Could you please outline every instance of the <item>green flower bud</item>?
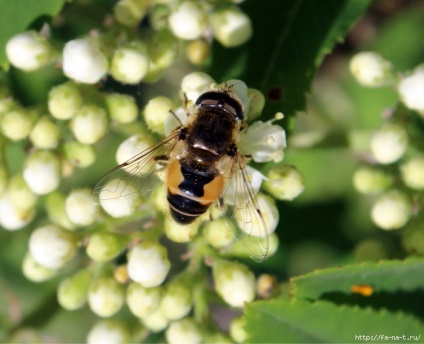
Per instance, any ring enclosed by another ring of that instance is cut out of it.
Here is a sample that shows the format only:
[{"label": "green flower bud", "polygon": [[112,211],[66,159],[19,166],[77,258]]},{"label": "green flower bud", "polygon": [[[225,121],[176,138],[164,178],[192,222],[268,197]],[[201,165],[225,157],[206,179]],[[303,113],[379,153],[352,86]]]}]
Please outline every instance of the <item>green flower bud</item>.
[{"label": "green flower bud", "polygon": [[194,1],[184,1],[173,11],[169,17],[169,25],[174,35],[182,39],[191,40],[199,38],[203,33],[206,27],[207,20],[205,11]]},{"label": "green flower bud", "polygon": [[88,270],[84,269],[79,271],[71,276],[62,280],[58,287],[57,296],[59,304],[66,310],[75,310],[80,308],[84,306],[87,300],[87,296],[92,276]]},{"label": "green flower bud", "polygon": [[400,167],[401,175],[402,179],[406,186],[412,189],[419,190],[424,190],[424,156],[417,156],[411,158],[404,163]]},{"label": "green flower bud", "polygon": [[396,190],[392,190],[380,195],[373,205],[371,211],[371,217],[374,223],[379,227],[385,230],[390,230],[397,229],[404,226],[408,221],[411,215],[411,203],[407,196],[401,192]]},{"label": "green flower bud", "polygon": [[159,308],[161,297],[162,291],[160,287],[146,288],[137,283],[132,282],[128,287],[126,297],[126,302],[130,310],[135,316],[140,318],[144,318],[152,314]]},{"label": "green flower bud", "polygon": [[368,87],[378,87],[390,85],[393,83],[394,79],[392,64],[383,58],[380,54],[373,52],[362,52],[355,55],[350,62],[350,70],[359,83]]},{"label": "green flower bud", "polygon": [[91,189],[80,189],[78,190],[74,190],[70,192],[66,199],[65,206],[66,212],[71,222],[78,226],[87,226],[93,224],[96,219],[98,209],[91,196]]},{"label": "green flower bud", "polygon": [[128,255],[128,273],[131,279],[145,287],[154,287],[160,285],[165,279],[170,269],[171,264],[167,256],[167,250],[165,247],[154,241],[144,241],[132,248]]},{"label": "green flower bud", "polygon": [[20,229],[27,225],[35,216],[35,208],[24,209],[17,207],[10,197],[7,192],[0,196],[0,225],[5,229],[11,231]]},{"label": "green flower bud", "polygon": [[210,45],[206,40],[202,39],[196,39],[188,44],[186,50],[186,54],[188,59],[192,64],[196,65],[200,65],[206,62],[206,61],[210,54]]},{"label": "green flower bud", "polygon": [[141,82],[148,72],[150,58],[143,43],[138,42],[134,42],[130,45],[118,48],[114,53],[112,58],[111,67],[109,72],[115,80],[125,84],[137,84]]},{"label": "green flower bud", "polygon": [[197,234],[199,229],[199,223],[196,221],[188,225],[181,225],[175,222],[174,220],[167,216],[165,220],[164,227],[165,233],[167,237],[171,240],[175,242],[182,243],[190,242]]},{"label": "green flower bud", "polygon": [[150,4],[150,0],[119,0],[115,5],[113,9],[113,13],[118,23],[131,27],[136,27],[141,21],[146,14],[147,11]]},{"label": "green flower bud", "polygon": [[253,33],[252,24],[249,17],[241,10],[236,7],[229,7],[220,9],[210,14],[209,19],[215,37],[224,47],[234,47],[242,45],[249,40]]},{"label": "green flower bud", "polygon": [[28,137],[32,127],[32,121],[28,113],[24,110],[16,109],[9,112],[4,115],[1,121],[1,131],[4,136],[13,141],[19,141]]},{"label": "green flower bud", "polygon": [[92,105],[84,105],[76,115],[71,119],[70,127],[76,139],[80,142],[86,144],[94,144],[99,140],[106,134],[108,127],[108,123],[106,111],[102,108],[98,106]]},{"label": "green flower bud", "polygon": [[168,327],[169,321],[163,313],[161,309],[159,308],[151,314],[142,318],[142,322],[144,326],[148,329],[153,332],[158,332],[162,331]]},{"label": "green flower bud", "polygon": [[119,123],[128,123],[133,122],[137,118],[138,112],[138,108],[136,103],[133,97],[128,95],[116,93],[106,95],[105,99],[106,107],[111,119]]},{"label": "green flower bud", "polygon": [[22,268],[23,275],[28,279],[33,282],[43,282],[48,280],[55,276],[58,270],[47,268],[37,263],[29,253],[27,253],[23,261]]},{"label": "green flower bud", "polygon": [[87,336],[87,344],[110,343],[131,343],[131,337],[130,332],[125,323],[121,321],[117,320],[111,320],[102,320],[96,323],[93,327],[89,332]]},{"label": "green flower bud", "polygon": [[162,135],[165,135],[165,121],[170,112],[174,107],[173,101],[165,97],[160,96],[151,99],[146,105],[143,111],[143,115],[147,125],[149,129],[153,131]]},{"label": "green flower bud", "polygon": [[29,241],[29,251],[36,262],[45,267],[52,269],[59,269],[74,257],[77,249],[78,238],[74,233],[61,228],[55,225],[47,225],[42,227],[39,227],[32,232]]},{"label": "green flower bud", "polygon": [[413,255],[424,256],[424,227],[422,217],[418,217],[413,219],[406,229],[402,234],[402,242],[405,249]]},{"label": "green flower bud", "polygon": [[11,201],[13,202],[14,206],[20,209],[25,210],[29,210],[34,209],[38,198],[31,190],[26,183],[22,175],[16,175],[10,179],[7,191]]},{"label": "green flower bud", "polygon": [[50,114],[57,119],[62,120],[66,120],[71,118],[78,112],[81,107],[83,103],[83,99],[78,87],[74,82],[69,81],[51,89],[48,96],[48,106]]},{"label": "green flower bud", "polygon": [[64,144],[63,149],[64,154],[66,159],[74,166],[81,168],[85,168],[93,164],[96,158],[96,153],[94,147],[91,145],[84,144],[76,141],[69,141]]},{"label": "green flower bud", "polygon": [[185,318],[172,322],[169,326],[165,333],[166,339],[169,344],[176,344],[180,343],[193,344],[201,343],[203,342],[202,338],[202,334],[198,326],[195,321],[191,318]]},{"label": "green flower bud", "polygon": [[192,307],[193,302],[192,297],[192,292],[189,285],[185,281],[179,280],[174,280],[166,285],[165,291],[161,300],[160,307],[163,313],[168,319],[173,320],[180,319],[185,316],[189,313]]},{"label": "green flower bud", "polygon": [[393,179],[391,175],[377,167],[366,166],[362,166],[355,171],[353,178],[353,183],[356,190],[361,193],[366,194],[376,194],[381,192],[385,190],[393,184]]},{"label": "green flower bud", "polygon": [[224,300],[228,304],[234,307],[243,307],[248,302],[253,301],[256,291],[256,283],[254,275],[245,265],[222,260],[220,261],[216,261],[213,266],[213,275],[216,291]]},{"label": "green flower bud", "polygon": [[357,244],[354,250],[354,256],[356,260],[360,262],[365,261],[378,261],[389,258],[388,250],[387,249],[383,242],[373,239],[368,239],[362,241]]},{"label": "green flower bud", "polygon": [[51,192],[59,186],[61,175],[61,171],[59,159],[50,151],[35,151],[26,159],[23,172],[23,176],[30,189],[36,194],[43,195]]},{"label": "green flower bud", "polygon": [[91,310],[96,314],[101,317],[109,317],[115,314],[120,310],[124,303],[124,292],[121,286],[112,278],[105,277],[97,280],[92,283],[89,288],[88,298],[88,302]]},{"label": "green flower bud", "polygon": [[398,161],[404,154],[408,146],[408,135],[406,131],[402,126],[395,124],[390,123],[386,123],[381,127],[373,133],[371,140],[371,151],[376,161],[382,164],[389,164]]},{"label": "green flower bud", "polygon": [[206,239],[210,245],[216,248],[223,248],[231,244],[235,238],[234,234],[236,231],[235,224],[227,219],[223,218],[220,218],[215,220],[209,221],[204,224],[203,231],[204,235]]},{"label": "green flower bud", "polygon": [[153,5],[150,11],[149,16],[149,22],[154,31],[158,31],[169,28],[168,27],[168,18],[170,14],[171,10],[170,6],[166,5],[166,0],[164,4],[156,2]]},{"label": "green flower bud", "polygon": [[57,125],[46,117],[41,117],[36,123],[30,132],[29,137],[34,146],[38,148],[54,148],[57,146],[59,138],[59,129]]},{"label": "green flower bud", "polygon": [[106,232],[96,232],[91,235],[86,251],[89,257],[95,261],[104,262],[109,261],[113,259],[121,253],[125,247],[127,241],[126,237],[114,233]]},{"label": "green flower bud", "polygon": [[75,228],[75,226],[70,220],[66,212],[65,204],[66,200],[65,196],[59,192],[53,192],[48,195],[46,201],[46,208],[48,215],[48,217],[51,222],[69,230]]},{"label": "green flower bud", "polygon": [[304,179],[301,173],[293,166],[285,164],[282,164],[268,170],[265,176],[268,178],[264,179],[263,186],[264,188],[270,195],[279,200],[292,200],[297,197],[303,192],[304,188]]},{"label": "green flower bud", "polygon": [[230,326],[230,335],[233,340],[237,343],[243,343],[245,342],[247,338],[247,334],[245,328],[245,322],[244,318],[240,317],[239,317],[232,319]]}]

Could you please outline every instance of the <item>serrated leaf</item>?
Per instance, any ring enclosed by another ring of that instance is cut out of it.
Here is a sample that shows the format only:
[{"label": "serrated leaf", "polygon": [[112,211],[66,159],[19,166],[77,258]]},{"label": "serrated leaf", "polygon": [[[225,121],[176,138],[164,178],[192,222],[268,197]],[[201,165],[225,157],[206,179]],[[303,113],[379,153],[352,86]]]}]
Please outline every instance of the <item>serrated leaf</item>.
[{"label": "serrated leaf", "polygon": [[8,65],[5,53],[5,46],[9,38],[10,38],[15,34],[26,30],[33,21],[39,17],[44,15],[49,16],[54,16],[60,11],[66,0],[40,0],[36,1],[30,0],[16,0],[12,1],[8,0],[0,0],[0,21],[1,25],[0,34],[0,65],[4,68]]},{"label": "serrated leaf", "polygon": [[[376,310],[368,308],[341,306],[325,301],[309,302],[297,299],[292,301],[282,300],[265,301],[252,303],[247,306],[245,316],[245,326],[248,336],[246,343],[302,343],[331,342],[346,343],[366,341],[365,337],[357,336],[373,336],[374,340],[368,337],[368,341],[381,342],[392,342],[396,341],[388,336],[420,336],[423,332],[423,324],[412,316],[399,312],[395,313],[384,310]],[[398,342],[403,340],[398,338]]]},{"label": "serrated leaf", "polygon": [[216,44],[210,70],[211,74],[218,82],[232,78],[239,78],[246,82],[250,87],[258,88],[268,96],[267,106],[263,115],[264,119],[272,118],[277,111],[282,111],[286,117],[294,116],[295,112],[305,109],[305,96],[308,91],[313,77],[325,54],[331,51],[336,43],[342,40],[351,26],[364,13],[371,0],[328,0],[324,3],[317,1],[287,0],[268,0],[264,2],[250,0],[243,3],[242,7],[252,20],[254,32],[253,36],[247,44],[241,47],[233,49],[225,49]]},{"label": "serrated leaf", "polygon": [[292,278],[292,295],[297,298],[312,299],[317,299],[325,293],[330,292],[352,293],[352,287],[362,285],[371,287],[374,292],[388,292],[403,291],[408,292],[418,289],[424,289],[424,259],[420,258],[410,258],[403,261],[393,260],[394,261],[371,262],[359,264],[355,264],[342,267],[320,270],[298,277]]}]

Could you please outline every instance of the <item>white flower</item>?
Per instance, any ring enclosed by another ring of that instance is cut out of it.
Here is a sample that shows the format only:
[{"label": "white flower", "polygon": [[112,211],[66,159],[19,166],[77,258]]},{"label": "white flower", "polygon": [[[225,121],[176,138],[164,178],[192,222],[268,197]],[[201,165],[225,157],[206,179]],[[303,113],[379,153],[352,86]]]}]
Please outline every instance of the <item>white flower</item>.
[{"label": "white flower", "polygon": [[389,164],[395,162],[401,158],[404,154],[408,146],[408,135],[406,131],[402,126],[395,124],[390,123],[386,123],[381,127],[374,132],[371,138],[371,151],[374,157],[379,163],[384,164]]},{"label": "white flower", "polygon": [[262,92],[256,89],[249,88],[248,91],[248,106],[246,111],[245,112],[245,119],[248,119],[247,118],[251,121],[259,116],[262,112],[265,105],[265,97]]},{"label": "white flower", "polygon": [[160,285],[165,279],[170,269],[171,264],[167,257],[167,251],[165,247],[154,241],[143,241],[143,242],[134,247],[129,253],[128,264],[128,273],[130,278],[134,281],[139,283],[145,287],[154,287]]},{"label": "white flower", "polygon": [[254,300],[256,288],[256,283],[254,275],[245,265],[226,261],[218,261],[213,266],[213,275],[216,291],[224,300],[228,304],[234,307],[242,307],[247,303]]},{"label": "white flower", "polygon": [[66,199],[65,208],[66,206],[66,212],[70,220],[75,224],[81,226],[86,226],[90,225],[95,221],[97,213],[97,206],[93,201],[91,197],[91,190],[87,189],[81,189],[79,190],[74,190],[70,193]]},{"label": "white flower", "polygon": [[123,322],[116,320],[111,320],[103,320],[96,323],[89,332],[87,336],[87,344],[100,344],[98,343],[107,344],[111,344],[130,343],[131,336],[128,329]]},{"label": "white flower", "polygon": [[362,52],[357,54],[351,59],[350,64],[350,70],[359,83],[365,86],[372,87],[378,87],[382,86],[389,85],[393,82],[393,77],[392,66],[390,62],[386,60],[380,55],[374,52]]},{"label": "white flower", "polygon": [[410,109],[414,110],[418,112],[422,115],[424,115],[424,65],[420,65],[422,66],[417,67],[413,73],[409,76],[404,78],[399,82],[398,89],[399,95],[403,103]]},{"label": "white flower", "polygon": [[391,190],[381,195],[374,203],[371,210],[371,218],[376,225],[385,230],[390,230],[397,229],[405,225],[409,219],[411,214],[411,204],[407,196],[401,192],[395,190]]},{"label": "white flower", "polygon": [[14,204],[9,194],[7,192],[0,196],[0,225],[4,228],[10,231],[21,229],[31,221],[35,215],[35,211],[34,207],[26,209],[21,208]]},{"label": "white flower", "polygon": [[30,189],[36,194],[41,195],[46,194],[56,189],[59,185],[61,176],[60,171],[60,164],[58,159],[51,151],[36,151],[29,156],[26,161],[23,172],[23,176]]},{"label": "white flower", "polygon": [[256,162],[266,162],[270,161],[279,162],[284,158],[284,149],[286,146],[286,137],[284,129],[278,125],[274,125],[271,121],[264,122],[260,121],[256,121],[245,130],[240,136],[239,147],[242,154],[250,156]]},{"label": "white flower", "polygon": [[209,15],[209,19],[214,35],[219,42],[226,47],[235,47],[245,43],[252,35],[253,31],[250,19],[243,11],[236,7],[229,7],[227,8],[221,9],[214,12]]},{"label": "white flower", "polygon": [[58,269],[64,265],[70,260],[72,259],[77,249],[77,238],[74,233],[61,228],[55,225],[47,225],[42,227],[39,227],[32,232],[29,242],[29,251],[36,262],[42,266],[52,269]]},{"label": "white flower", "polygon": [[143,318],[151,314],[157,310],[160,304],[161,296],[162,292],[161,287],[154,287],[146,288],[139,284],[133,282],[128,286],[127,291],[126,298],[126,302],[131,312],[136,316],[140,318]]},{"label": "white flower", "polygon": [[100,192],[99,197],[99,202],[103,209],[111,216],[117,218],[133,214],[139,204],[139,196],[136,187],[131,184],[128,184],[125,180],[117,179],[112,179],[104,186]]},{"label": "white flower", "polygon": [[124,293],[122,288],[116,280],[110,277],[105,277],[97,280],[92,283],[89,288],[88,297],[88,302],[91,310],[96,314],[101,317],[109,317],[116,313],[120,310],[124,303]]},{"label": "white flower", "polygon": [[97,41],[91,37],[82,38],[73,40],[66,43],[63,52],[63,70],[65,75],[71,79],[84,83],[91,84],[97,83],[102,77],[106,75],[108,68],[108,62],[106,57],[101,50]]},{"label": "white flower", "polygon": [[171,323],[165,333],[166,339],[169,344],[182,344],[180,343],[189,344],[196,344],[204,342],[201,332],[198,326],[193,319],[189,318],[178,320]]},{"label": "white flower", "polygon": [[133,44],[135,45],[118,48],[114,53],[111,64],[110,73],[115,80],[125,84],[138,84],[144,77],[147,74],[149,65],[149,57],[144,47],[139,44]]},{"label": "white flower", "polygon": [[206,13],[195,2],[189,1],[184,1],[169,17],[169,24],[172,31],[176,36],[182,39],[188,40],[192,40],[200,37],[202,34],[206,26]]},{"label": "white flower", "polygon": [[76,139],[80,142],[86,144],[94,144],[99,140],[106,134],[108,127],[108,121],[106,111],[102,108],[98,106],[94,105],[84,105],[79,111],[71,120],[70,127]]},{"label": "white flower", "polygon": [[[246,203],[249,198],[249,191],[244,186],[244,179],[241,171],[237,170],[234,174],[230,180],[225,192],[224,197],[225,204],[235,205],[241,208],[245,206]],[[261,186],[262,182],[265,177],[263,174],[249,165],[246,165],[246,170],[248,179],[254,193],[257,194]],[[237,200],[239,203],[235,204]]]},{"label": "white flower", "polygon": [[184,94],[188,100],[194,103],[201,94],[210,89],[211,85],[215,82],[212,77],[205,73],[201,72],[193,72],[188,74],[182,79],[181,84],[181,89]]},{"label": "white flower", "polygon": [[7,42],[6,51],[7,56],[12,65],[18,68],[28,71],[33,71],[38,69],[51,61],[54,54],[54,50],[46,38],[40,34],[34,31],[27,31],[14,36]]}]

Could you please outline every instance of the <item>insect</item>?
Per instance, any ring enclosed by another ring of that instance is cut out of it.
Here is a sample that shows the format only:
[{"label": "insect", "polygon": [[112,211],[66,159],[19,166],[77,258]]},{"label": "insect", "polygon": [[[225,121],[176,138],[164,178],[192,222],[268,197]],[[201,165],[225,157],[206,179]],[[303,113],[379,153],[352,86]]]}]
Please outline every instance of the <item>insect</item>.
[{"label": "insect", "polygon": [[[236,236],[241,238],[252,251],[253,259],[262,260],[266,257],[268,249],[268,235],[266,223],[260,209],[246,169],[246,158],[239,151],[237,144],[239,134],[246,127],[242,103],[232,91],[232,86],[225,85],[221,88],[209,90],[201,94],[195,102],[196,108],[191,114],[187,109],[187,121],[179,126],[166,138],[113,169],[98,182],[93,191],[100,204],[122,197],[131,197],[146,194],[165,181],[167,189],[167,199],[171,216],[178,224],[188,225],[204,214],[215,204],[223,211],[223,216],[237,224],[238,230]],[[254,242],[255,249],[250,247],[249,241]],[[252,238],[252,233],[263,239]]]}]

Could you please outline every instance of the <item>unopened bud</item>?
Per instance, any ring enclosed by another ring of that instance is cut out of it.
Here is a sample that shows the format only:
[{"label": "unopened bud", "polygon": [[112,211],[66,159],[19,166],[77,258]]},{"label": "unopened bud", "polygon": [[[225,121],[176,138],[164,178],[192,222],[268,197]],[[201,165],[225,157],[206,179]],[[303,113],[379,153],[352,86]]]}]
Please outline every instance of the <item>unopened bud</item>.
[{"label": "unopened bud", "polygon": [[303,177],[301,173],[293,166],[285,164],[282,164],[268,170],[266,174],[267,179],[264,179],[263,186],[266,191],[275,198],[279,200],[292,200],[300,195],[303,191],[305,186]]},{"label": "unopened bud", "polygon": [[402,126],[395,124],[390,123],[386,123],[381,127],[374,132],[371,139],[371,150],[374,157],[379,163],[384,164],[389,164],[398,161],[404,154],[408,146],[408,135],[406,131]]},{"label": "unopened bud", "polygon": [[79,309],[85,305],[90,284],[92,278],[91,273],[87,270],[81,270],[71,276],[64,279],[59,285],[57,293],[58,302],[64,309],[71,310]]},{"label": "unopened bud", "polygon": [[81,108],[83,101],[82,96],[79,90],[77,85],[72,81],[68,81],[51,89],[48,96],[48,106],[50,114],[57,119],[62,120],[66,120],[72,118],[77,112]]},{"label": "unopened bud", "polygon": [[357,54],[351,59],[350,64],[350,70],[359,83],[365,86],[370,87],[378,87],[385,86],[389,85],[393,83],[393,75],[392,64],[377,53],[373,52],[362,52]]},{"label": "unopened bud", "polygon": [[112,93],[105,96],[106,107],[111,119],[119,123],[128,123],[133,122],[137,118],[138,112],[138,108],[136,103],[133,97],[128,95],[116,93]]},{"label": "unopened bud", "polygon": [[375,202],[371,210],[371,217],[374,223],[379,227],[385,230],[390,230],[397,229],[404,226],[408,221],[411,215],[411,203],[407,196],[400,191],[392,190],[381,195]]},{"label": "unopened bud", "polygon": [[70,127],[76,139],[80,142],[84,144],[94,144],[99,140],[106,134],[108,127],[108,123],[106,111],[102,108],[98,106],[92,105],[84,105],[79,111],[71,120]]},{"label": "unopened bud", "polygon": [[109,317],[116,313],[120,310],[124,303],[124,292],[120,284],[112,278],[105,277],[97,280],[92,283],[89,288],[88,298],[88,302],[91,310],[96,314],[101,317]]},{"label": "unopened bud", "polygon": [[162,291],[160,287],[156,287],[146,288],[137,283],[132,282],[128,287],[126,297],[126,302],[131,312],[136,316],[140,318],[143,318],[154,313],[158,308],[160,304],[161,297]]},{"label": "unopened bud", "polygon": [[89,257],[96,261],[103,262],[109,261],[113,259],[120,254],[125,247],[127,241],[125,237],[114,233],[106,232],[103,231],[92,234],[86,250]]}]

